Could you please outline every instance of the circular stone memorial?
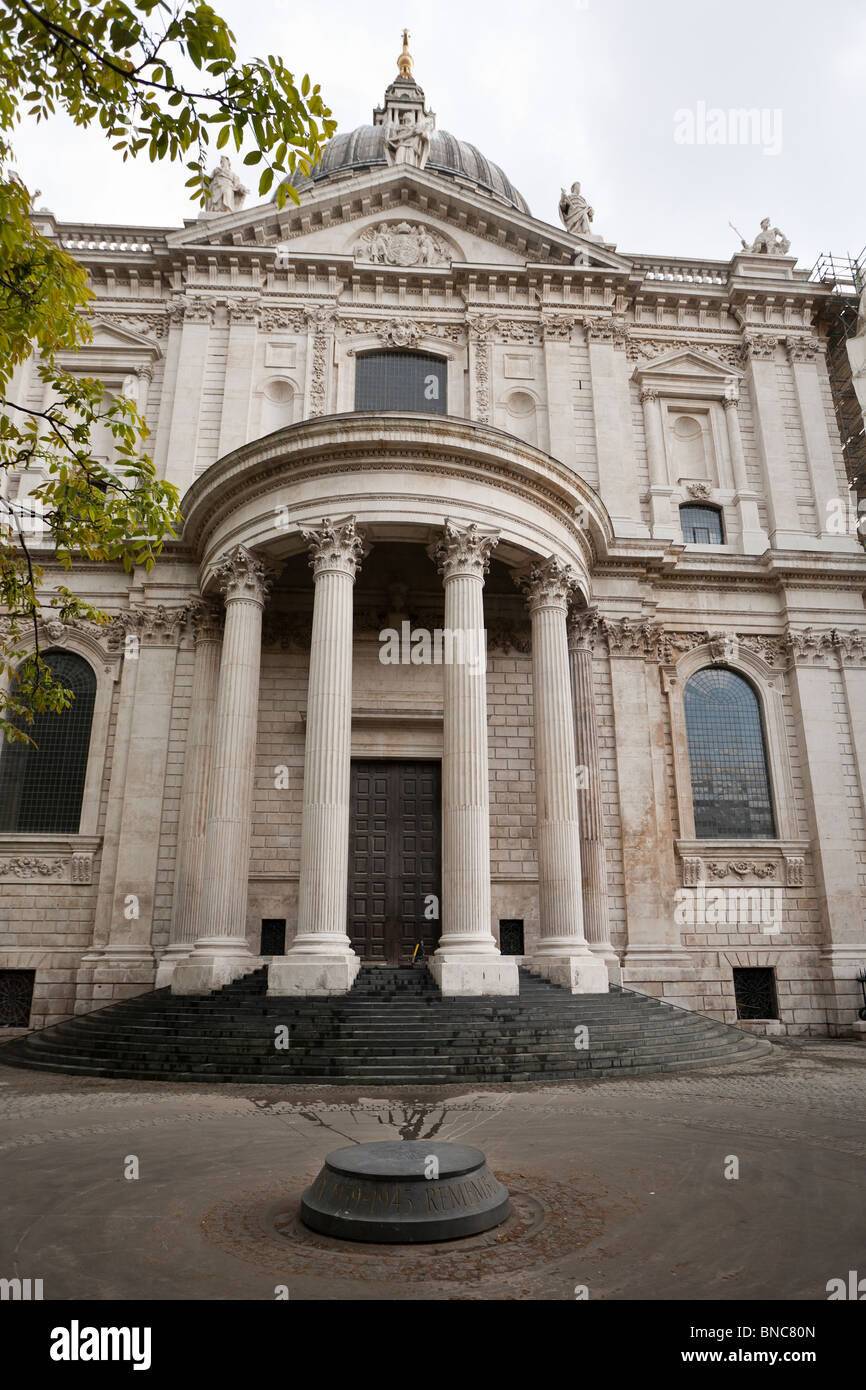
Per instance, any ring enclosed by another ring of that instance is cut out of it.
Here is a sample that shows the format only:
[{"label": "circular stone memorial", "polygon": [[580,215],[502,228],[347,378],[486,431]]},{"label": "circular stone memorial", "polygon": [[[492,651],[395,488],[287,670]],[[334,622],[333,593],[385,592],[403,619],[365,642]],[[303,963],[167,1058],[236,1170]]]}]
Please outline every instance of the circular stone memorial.
[{"label": "circular stone memorial", "polygon": [[350,1145],[331,1152],[314,1182],[301,1197],[301,1219],[313,1230],[333,1237],[373,1243],[406,1243],[433,1242],[474,1235],[501,1224],[511,1213],[508,1192],[489,1170],[483,1153],[475,1147],[421,1140]]}]

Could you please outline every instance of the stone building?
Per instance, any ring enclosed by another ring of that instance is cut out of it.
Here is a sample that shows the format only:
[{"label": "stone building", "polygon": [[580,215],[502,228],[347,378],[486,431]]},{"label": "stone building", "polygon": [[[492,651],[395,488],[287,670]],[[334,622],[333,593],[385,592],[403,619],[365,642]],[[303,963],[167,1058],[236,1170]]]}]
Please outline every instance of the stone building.
[{"label": "stone building", "polygon": [[[39,753],[7,747],[0,758],[0,981],[6,1021],[42,1025],[160,985],[187,994],[215,989],[266,962],[275,995],[347,991],[361,963],[426,957],[444,993],[515,993],[518,960],[575,992],[607,990],[608,979],[759,1031],[845,1034],[857,1027],[866,871],[866,559],[853,524],[819,321],[823,295],[766,220],[754,243],[724,262],[620,252],[577,184],[560,199],[560,227],[536,217],[499,167],[436,125],[405,49],[372,124],[336,136],[312,178],[296,177],[301,204],[249,206],[227,162],[214,180],[210,210],[174,229],[72,225],[40,212],[39,226],[82,260],[95,292],[93,342],[65,364],[140,402],[158,472],[181,489],[185,526],[149,575],[79,564],[74,587],[113,615],[106,628],[44,616],[43,643],[78,695],[71,713],[41,721]],[[16,395],[38,408],[42,386],[30,366],[18,373]],[[37,477],[7,478],[7,497],[23,499]]]}]

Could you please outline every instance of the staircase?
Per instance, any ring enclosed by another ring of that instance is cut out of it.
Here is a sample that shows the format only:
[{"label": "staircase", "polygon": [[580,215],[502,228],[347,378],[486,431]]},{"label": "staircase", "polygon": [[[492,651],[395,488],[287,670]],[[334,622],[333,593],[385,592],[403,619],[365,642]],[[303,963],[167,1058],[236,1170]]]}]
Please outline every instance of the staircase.
[{"label": "staircase", "polygon": [[[174,996],[166,989],[134,998],[11,1041],[0,1049],[0,1061],[13,1066],[71,1074],[142,1080],[252,1082],[362,1085],[500,1083],[563,1080],[688,1069],[769,1055],[770,1043],[704,1016],[678,1009],[653,998],[613,987],[608,995],[573,995],[520,969],[520,997],[443,998],[426,968],[364,966],[349,994],[330,998],[267,998],[264,968],[209,996]],[[275,1031],[282,1024],[289,1028],[289,1050],[276,1050]],[[575,1049],[575,1027],[588,1028],[588,1047]]]}]

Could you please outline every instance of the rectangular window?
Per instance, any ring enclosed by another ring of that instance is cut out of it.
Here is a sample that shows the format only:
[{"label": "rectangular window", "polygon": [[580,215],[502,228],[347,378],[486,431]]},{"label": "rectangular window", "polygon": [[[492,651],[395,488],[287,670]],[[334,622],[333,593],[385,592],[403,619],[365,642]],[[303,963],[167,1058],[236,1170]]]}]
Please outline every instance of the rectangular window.
[{"label": "rectangular window", "polygon": [[524,921],[520,919],[503,919],[499,921],[500,943],[500,951],[503,956],[521,956],[525,954],[524,947]]},{"label": "rectangular window", "polygon": [[285,954],[286,928],[286,919],[262,919],[260,954],[264,956]]},{"label": "rectangular window", "polygon": [[733,968],[733,977],[737,1014],[738,1019],[774,1020],[779,1018],[774,968]]},{"label": "rectangular window", "polygon": [[25,1028],[29,1026],[31,1006],[35,979],[35,970],[0,970],[0,1027]]},{"label": "rectangular window", "polygon": [[694,505],[685,505],[680,508],[680,515],[683,539],[684,543],[691,543],[709,545],[724,545],[724,537],[721,512],[717,507]]},{"label": "rectangular window", "polygon": [[355,411],[408,411],[447,414],[447,364],[444,359],[420,353],[399,351],[383,351],[359,354],[356,360]]}]

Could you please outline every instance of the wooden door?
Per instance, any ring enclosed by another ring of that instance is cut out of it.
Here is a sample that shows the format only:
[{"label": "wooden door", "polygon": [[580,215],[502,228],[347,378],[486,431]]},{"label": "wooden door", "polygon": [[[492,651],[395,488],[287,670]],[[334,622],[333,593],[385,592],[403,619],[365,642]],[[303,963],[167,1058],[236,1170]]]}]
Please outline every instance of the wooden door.
[{"label": "wooden door", "polygon": [[426,761],[356,760],[352,762],[349,855],[348,933],[356,952],[365,961],[393,964],[409,962],[418,942],[424,955],[430,955],[438,941],[441,855],[441,772],[439,763]]}]

